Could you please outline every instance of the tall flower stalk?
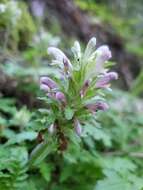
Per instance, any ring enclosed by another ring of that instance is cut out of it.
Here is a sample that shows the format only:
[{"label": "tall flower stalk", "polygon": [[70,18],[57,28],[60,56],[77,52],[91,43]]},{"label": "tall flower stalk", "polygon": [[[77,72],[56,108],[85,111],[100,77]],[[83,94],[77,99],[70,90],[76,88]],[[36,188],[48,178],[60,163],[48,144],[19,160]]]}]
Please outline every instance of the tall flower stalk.
[{"label": "tall flower stalk", "polygon": [[84,52],[81,51],[80,44],[76,41],[73,47],[72,46],[73,58],[71,61],[60,49],[53,47],[48,47],[48,54],[53,58],[50,65],[60,73],[56,76],[51,75],[49,76],[40,76],[40,88],[43,92],[43,97],[48,115],[43,115],[43,119],[44,117],[46,122],[47,118],[51,118],[45,123],[43,136],[43,143],[49,139],[50,139],[56,143],[57,150],[62,151],[66,150],[70,141],[70,133],[73,131],[78,138],[82,137],[86,123],[94,118],[95,120],[98,111],[106,111],[109,107],[107,101],[105,97],[106,90],[110,90],[110,82],[118,78],[117,72],[109,71],[108,65],[109,67],[108,61],[112,56],[109,47],[106,45],[96,48],[96,38],[91,38],[86,47]]}]

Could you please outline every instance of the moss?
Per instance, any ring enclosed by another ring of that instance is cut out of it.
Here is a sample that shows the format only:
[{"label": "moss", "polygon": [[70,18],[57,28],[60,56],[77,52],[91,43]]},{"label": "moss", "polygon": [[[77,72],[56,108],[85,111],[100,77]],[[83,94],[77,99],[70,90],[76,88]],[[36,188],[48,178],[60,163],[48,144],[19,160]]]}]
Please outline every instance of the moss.
[{"label": "moss", "polygon": [[[22,50],[23,49],[27,47],[29,43],[32,39],[32,37],[36,31],[36,27],[34,23],[33,19],[28,10],[28,8],[24,2],[19,2],[18,5],[21,11],[21,15],[20,18],[18,18],[15,24],[12,24],[12,18],[13,18],[11,13],[8,9],[5,13],[1,13],[0,16],[1,17],[0,22],[0,27],[1,35],[0,40],[2,43],[0,44],[3,48],[5,45],[8,49],[16,51],[18,49]],[[4,0],[0,3],[8,3],[8,1]]]},{"label": "moss", "polygon": [[25,48],[32,39],[33,35],[36,31],[36,27],[35,25],[32,17],[28,11],[28,10],[27,6],[23,3],[19,3],[21,10],[22,8],[22,13],[21,18],[17,25],[18,32],[19,38],[19,44],[18,44],[20,49],[21,49]]}]

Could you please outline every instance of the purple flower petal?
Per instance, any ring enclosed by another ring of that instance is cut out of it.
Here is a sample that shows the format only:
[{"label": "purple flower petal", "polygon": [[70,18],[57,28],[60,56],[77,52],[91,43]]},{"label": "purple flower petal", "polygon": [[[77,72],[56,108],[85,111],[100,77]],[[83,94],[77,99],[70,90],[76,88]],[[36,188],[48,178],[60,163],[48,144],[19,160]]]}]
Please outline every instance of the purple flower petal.
[{"label": "purple flower petal", "polygon": [[110,59],[112,56],[111,52],[108,46],[106,45],[102,45],[104,46],[100,46],[96,51],[98,60],[99,58],[102,59],[103,63],[104,62]]},{"label": "purple flower petal", "polygon": [[46,85],[51,89],[57,88],[58,87],[55,81],[54,82],[51,78],[47,77],[41,77],[40,80],[40,84],[45,84]]},{"label": "purple flower petal", "polygon": [[100,46],[96,51],[97,55],[96,60],[96,73],[101,73],[103,71],[104,67],[104,63],[109,60],[112,56],[111,52],[108,46],[104,45],[102,46]]},{"label": "purple flower petal", "polygon": [[57,92],[55,98],[60,101],[62,102],[66,102],[66,99],[64,93],[60,92]]},{"label": "purple flower petal", "polygon": [[54,55],[53,56],[56,60],[61,62],[62,64],[63,62],[63,60],[67,62],[70,69],[71,68],[72,70],[72,65],[70,61],[64,53],[59,49],[55,47],[50,47],[48,48],[48,52],[50,55]]},{"label": "purple flower petal", "polygon": [[87,108],[92,112],[95,112],[99,110],[106,111],[109,107],[107,103],[103,102],[98,102],[94,104],[87,104],[86,107]]},{"label": "purple flower petal", "polygon": [[50,90],[50,88],[45,84],[40,84],[40,89],[46,92],[49,92]]},{"label": "purple flower petal", "polygon": [[111,80],[115,80],[118,79],[118,74],[115,72],[110,72],[108,73],[107,73],[101,78],[96,82],[96,87],[99,88],[104,88],[108,85]]}]

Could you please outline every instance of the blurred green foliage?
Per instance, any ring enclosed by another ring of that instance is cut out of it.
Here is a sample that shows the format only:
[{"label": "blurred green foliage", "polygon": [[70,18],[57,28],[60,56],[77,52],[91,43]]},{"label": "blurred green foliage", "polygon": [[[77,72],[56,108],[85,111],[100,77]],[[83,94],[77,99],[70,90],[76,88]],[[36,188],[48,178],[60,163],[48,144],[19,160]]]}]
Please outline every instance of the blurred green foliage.
[{"label": "blurred green foliage", "polygon": [[[16,50],[21,49],[29,44],[29,43],[32,39],[33,35],[36,31],[36,28],[33,20],[28,10],[28,7],[23,2],[7,1],[3,1],[6,3],[1,3],[1,5],[5,6],[4,10],[2,11],[1,9],[0,14],[1,19],[0,22],[1,39],[1,43],[0,45],[5,49],[8,47],[16,51]],[[4,41],[2,40],[3,38],[4,40]]]},{"label": "blurred green foliage", "polygon": [[85,11],[89,12],[94,23],[95,22],[99,22],[99,23],[103,22],[112,26],[113,26],[112,30],[114,30],[122,36],[125,41],[126,48],[130,51],[142,57],[143,44],[142,37],[143,33],[142,26],[142,21],[143,15],[141,7],[142,5],[142,1],[140,1],[124,0],[119,1],[105,0],[98,1],[94,0],[89,0],[85,1],[79,0],[75,1],[78,6]]}]

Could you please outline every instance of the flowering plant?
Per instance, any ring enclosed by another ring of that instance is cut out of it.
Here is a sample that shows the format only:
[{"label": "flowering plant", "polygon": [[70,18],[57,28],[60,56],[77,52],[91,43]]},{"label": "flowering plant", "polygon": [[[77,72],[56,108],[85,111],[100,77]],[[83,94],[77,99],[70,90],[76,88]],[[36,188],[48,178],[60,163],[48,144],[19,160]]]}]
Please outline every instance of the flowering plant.
[{"label": "flowering plant", "polygon": [[51,62],[51,66],[54,68],[56,75],[44,76],[40,76],[40,88],[44,93],[43,97],[40,97],[40,99],[45,101],[45,107],[39,111],[42,115],[42,120],[44,127],[39,129],[39,135],[38,135],[42,142],[37,149],[33,151],[31,158],[33,163],[33,158],[38,157],[34,155],[41,153],[41,148],[46,152],[46,148],[49,142],[53,142],[57,145],[57,149],[62,152],[62,151],[66,150],[70,141],[70,134],[74,132],[77,137],[86,135],[87,130],[86,129],[87,123],[91,123],[93,127],[95,127],[97,115],[96,111],[106,111],[109,107],[107,103],[105,98],[105,94],[106,90],[110,90],[110,81],[118,78],[117,72],[109,72],[109,66],[111,65],[108,61],[111,57],[111,52],[108,46],[104,45],[96,49],[96,38],[92,37],[88,43],[84,52],[82,52],[79,42],[75,42],[72,50],[74,57],[71,62],[64,53],[60,49],[53,47],[48,47],[48,54],[52,55],[54,59]]}]

